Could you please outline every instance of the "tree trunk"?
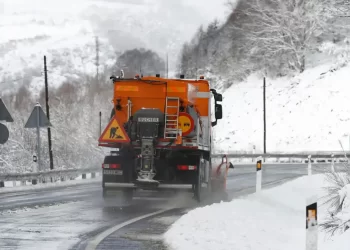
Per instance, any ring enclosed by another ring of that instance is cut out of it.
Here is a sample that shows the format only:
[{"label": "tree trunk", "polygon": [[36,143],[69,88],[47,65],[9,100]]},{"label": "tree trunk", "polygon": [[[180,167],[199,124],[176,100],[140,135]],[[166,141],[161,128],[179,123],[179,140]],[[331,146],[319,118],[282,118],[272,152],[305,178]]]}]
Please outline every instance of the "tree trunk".
[{"label": "tree trunk", "polygon": [[300,73],[303,73],[305,70],[305,54],[303,54],[301,58]]}]

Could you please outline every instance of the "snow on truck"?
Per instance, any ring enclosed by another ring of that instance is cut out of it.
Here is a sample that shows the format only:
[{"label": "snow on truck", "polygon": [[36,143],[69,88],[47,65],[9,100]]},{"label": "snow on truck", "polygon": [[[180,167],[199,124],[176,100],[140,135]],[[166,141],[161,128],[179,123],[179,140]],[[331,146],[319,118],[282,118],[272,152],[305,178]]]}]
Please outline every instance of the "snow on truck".
[{"label": "snow on truck", "polygon": [[[228,168],[233,166],[224,159],[218,167],[212,169],[211,153],[212,143],[211,130],[222,117],[222,95],[209,87],[209,82],[202,77],[198,80],[186,80],[183,75],[178,79],[164,79],[158,74],[154,77],[137,77],[129,79],[114,76],[110,77],[114,84],[113,108],[110,121],[99,138],[99,146],[113,148],[110,155],[106,156],[102,165],[102,183],[104,198],[110,190],[118,190],[122,192],[124,198],[130,201],[135,190],[171,190],[186,189],[194,194],[195,199],[200,203],[204,189],[212,191],[217,190],[225,192],[226,175]],[[213,103],[215,107],[215,121],[212,121],[211,109]]]}]

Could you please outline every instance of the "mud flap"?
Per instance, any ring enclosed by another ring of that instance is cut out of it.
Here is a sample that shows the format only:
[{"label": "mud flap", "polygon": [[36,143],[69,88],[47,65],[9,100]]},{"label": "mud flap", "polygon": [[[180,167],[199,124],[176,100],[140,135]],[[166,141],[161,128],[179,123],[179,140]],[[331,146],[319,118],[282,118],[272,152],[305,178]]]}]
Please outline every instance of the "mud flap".
[{"label": "mud flap", "polygon": [[216,199],[222,200],[224,201],[228,201],[228,194],[226,188],[226,183],[228,171],[230,167],[233,168],[233,165],[227,161],[227,157],[225,154],[222,158],[222,161],[219,166],[218,166],[212,170],[211,188],[212,192],[212,196]]},{"label": "mud flap", "polygon": [[[112,183],[130,183],[132,179],[132,174],[131,161],[126,161],[127,158],[122,156],[106,156],[104,162],[108,164],[121,164],[121,170],[111,169],[103,169],[102,184],[102,195],[104,202],[106,206],[126,206],[132,204],[134,190],[129,188],[121,189],[116,190],[116,189],[106,187],[105,183],[111,182]],[[114,174],[104,174],[109,172],[107,171],[118,171],[118,174],[112,173]]]}]

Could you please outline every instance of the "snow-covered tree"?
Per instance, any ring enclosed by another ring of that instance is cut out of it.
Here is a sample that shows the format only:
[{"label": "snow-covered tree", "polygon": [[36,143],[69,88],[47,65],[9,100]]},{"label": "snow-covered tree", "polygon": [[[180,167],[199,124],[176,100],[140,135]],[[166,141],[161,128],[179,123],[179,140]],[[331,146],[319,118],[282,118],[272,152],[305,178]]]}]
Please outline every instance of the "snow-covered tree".
[{"label": "snow-covered tree", "polygon": [[[92,85],[96,91],[95,81],[92,78],[92,82],[81,82],[71,81],[64,83],[57,88],[49,90],[50,117],[53,127],[51,127],[54,162],[55,169],[64,168],[79,168],[99,166],[103,159],[103,150],[98,146],[99,130],[99,113],[101,110],[103,119],[102,126],[102,130],[106,126],[112,107],[111,100],[113,95],[112,84],[103,84],[98,85],[98,91],[94,92],[90,91]],[[14,122],[7,124],[10,131],[10,140],[5,144],[0,146],[0,173],[5,172],[25,172],[32,171],[35,164],[32,156],[36,154],[37,138],[35,129],[25,129],[24,126],[37,101],[41,104],[45,112],[45,106],[44,91],[42,90],[39,95],[39,99],[35,101],[26,86],[22,86],[17,92],[4,96],[3,99],[14,118]],[[41,154],[44,170],[49,170],[48,144],[47,129],[41,129]]]},{"label": "snow-covered tree", "polygon": [[326,41],[334,42],[344,40],[346,35],[350,35],[349,20],[343,17],[348,7],[346,1],[334,0],[244,0],[232,2],[229,6],[232,12],[224,23],[219,23],[215,20],[205,28],[200,26],[192,40],[184,44],[179,59],[178,74],[183,74],[187,77],[193,78],[203,73],[214,85],[217,81],[226,88],[236,81],[240,81],[253,72],[260,72],[265,75],[274,76],[286,75],[292,73],[301,72],[305,69],[312,54],[320,53],[319,45]]},{"label": "snow-covered tree", "polygon": [[328,215],[322,223],[320,224],[321,228],[332,235],[339,233],[343,233],[350,229],[350,167],[349,163],[345,163],[340,169],[326,173],[327,188],[325,188],[326,194],[322,199],[324,201],[323,204],[328,206]]},{"label": "snow-covered tree", "polygon": [[246,3],[247,8],[240,10],[242,15],[246,16],[250,21],[243,24],[240,28],[246,31],[246,38],[251,50],[249,55],[253,60],[258,62],[262,65],[266,65],[268,71],[279,70],[282,68],[302,72],[305,68],[305,58],[307,53],[315,48],[315,38],[327,27],[329,19],[332,17],[331,11],[328,7],[329,2],[322,0],[313,0],[309,1],[303,0],[248,0]]}]

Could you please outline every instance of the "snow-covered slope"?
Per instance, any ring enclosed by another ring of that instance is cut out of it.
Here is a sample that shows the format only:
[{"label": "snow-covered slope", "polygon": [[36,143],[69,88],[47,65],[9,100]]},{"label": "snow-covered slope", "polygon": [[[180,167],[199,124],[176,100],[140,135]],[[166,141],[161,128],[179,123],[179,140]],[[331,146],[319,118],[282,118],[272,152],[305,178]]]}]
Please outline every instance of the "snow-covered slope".
[{"label": "snow-covered slope", "polygon": [[115,63],[116,52],[141,46],[155,50],[163,57],[168,52],[170,56],[170,68],[174,68],[178,53],[184,41],[190,39],[200,24],[206,24],[216,17],[223,20],[226,8],[223,0],[217,1],[202,1],[198,0],[182,1],[173,0],[169,1],[155,0],[76,0],[72,1],[38,0],[29,1],[23,0],[0,0],[0,90],[7,89],[22,83],[31,83],[34,91],[42,86],[43,55],[47,55],[51,84],[57,84],[71,77],[76,77],[80,74],[95,74],[95,36],[99,36],[100,42],[100,70]]},{"label": "snow-covered slope", "polygon": [[[350,65],[345,66],[341,63],[333,64],[329,62],[307,70],[301,74],[294,77],[286,77],[266,80],[266,104],[267,126],[267,151],[326,151],[330,150],[341,151],[340,139],[345,150],[349,150],[350,120],[350,106],[348,105],[350,97]],[[215,147],[217,151],[248,151],[252,152],[254,144],[258,153],[263,151],[263,78],[253,74],[244,82],[236,83],[224,92],[223,98],[224,117],[215,129]]]}]

